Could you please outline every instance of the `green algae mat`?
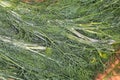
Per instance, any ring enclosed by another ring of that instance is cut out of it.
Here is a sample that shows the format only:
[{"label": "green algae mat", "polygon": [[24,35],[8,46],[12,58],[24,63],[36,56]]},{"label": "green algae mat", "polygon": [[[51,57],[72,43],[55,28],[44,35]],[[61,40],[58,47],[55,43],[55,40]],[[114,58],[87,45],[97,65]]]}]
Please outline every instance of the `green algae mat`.
[{"label": "green algae mat", "polygon": [[25,3],[20,0],[0,0],[0,80],[57,80],[94,80],[97,74],[105,70],[106,66],[105,63],[110,60],[108,59],[114,55],[115,51],[120,45],[120,0],[45,0],[42,2],[37,2]]}]

